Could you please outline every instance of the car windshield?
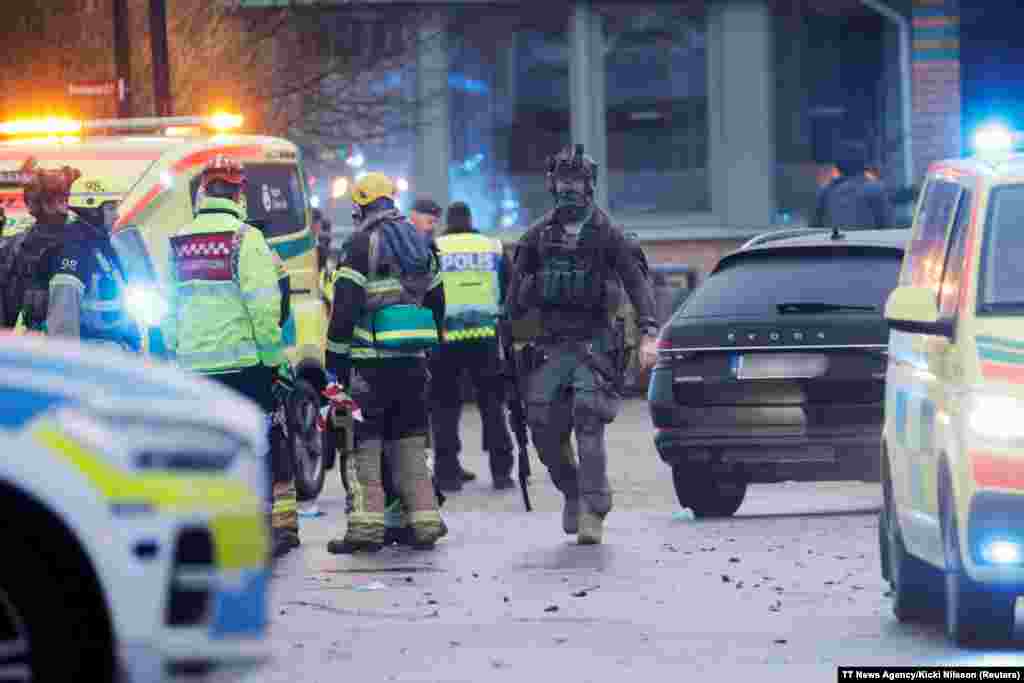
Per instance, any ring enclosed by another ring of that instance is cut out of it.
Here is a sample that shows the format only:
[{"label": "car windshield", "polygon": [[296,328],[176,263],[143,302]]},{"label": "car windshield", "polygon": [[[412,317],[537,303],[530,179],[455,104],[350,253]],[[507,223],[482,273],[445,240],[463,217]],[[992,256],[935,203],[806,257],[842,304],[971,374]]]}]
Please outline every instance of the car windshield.
[{"label": "car windshield", "polygon": [[986,225],[981,266],[979,314],[1024,314],[1024,270],[1020,267],[1024,257],[1024,184],[1001,187],[993,191]]},{"label": "car windshield", "polygon": [[[721,271],[710,276],[689,298],[678,315],[685,317],[758,316],[773,317],[782,313],[796,315],[844,312],[846,306],[851,314],[883,310],[889,292],[896,286],[902,254],[898,249],[865,249],[800,249],[781,252],[752,253],[734,260]],[[778,309],[782,303],[788,307],[785,312]]]}]

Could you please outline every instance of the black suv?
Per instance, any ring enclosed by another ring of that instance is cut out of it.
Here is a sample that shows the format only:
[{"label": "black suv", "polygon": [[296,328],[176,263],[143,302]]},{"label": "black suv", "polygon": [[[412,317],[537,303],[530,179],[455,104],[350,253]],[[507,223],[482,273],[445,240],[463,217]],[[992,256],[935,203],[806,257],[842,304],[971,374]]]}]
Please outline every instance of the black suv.
[{"label": "black suv", "polygon": [[838,232],[806,229],[763,234],[724,258],[663,329],[648,395],[658,454],[672,469],[678,501],[699,517],[731,516],[741,506],[748,484],[796,480],[878,480],[888,333],[883,314],[888,293],[896,286],[909,229]]}]

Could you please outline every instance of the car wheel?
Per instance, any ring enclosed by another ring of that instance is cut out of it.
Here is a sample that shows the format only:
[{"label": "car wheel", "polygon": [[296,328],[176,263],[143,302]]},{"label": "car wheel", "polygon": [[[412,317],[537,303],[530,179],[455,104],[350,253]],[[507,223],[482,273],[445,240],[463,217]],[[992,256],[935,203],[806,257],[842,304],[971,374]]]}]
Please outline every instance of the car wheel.
[{"label": "car wheel", "polygon": [[320,407],[320,395],[308,381],[300,379],[296,382],[295,389],[290,404],[290,444],[294,461],[296,488],[298,500],[303,501],[315,500],[323,489],[326,471],[324,459],[324,441],[323,436],[316,426],[317,417]]},{"label": "car wheel", "polygon": [[947,636],[959,646],[1008,641],[1013,637],[1016,596],[1011,593],[988,589],[972,580],[963,567],[955,510],[948,484],[943,487],[942,518],[943,547],[945,559],[945,596],[946,614],[945,623]]},{"label": "car wheel", "polygon": [[7,681],[112,680],[115,660],[111,642],[102,635],[107,632],[101,609],[97,609],[92,591],[79,585],[70,573],[36,553],[31,542],[14,537],[6,550],[9,561],[0,566],[0,680]]},{"label": "car wheel", "polygon": [[883,480],[883,498],[886,542],[887,548],[885,555],[888,561],[888,579],[891,586],[894,614],[899,622],[918,621],[929,621],[937,618],[942,605],[936,605],[936,597],[940,595],[941,577],[938,571],[918,558],[910,554],[904,545],[895,508],[890,478],[887,473]]},{"label": "car wheel", "polygon": [[747,491],[747,482],[740,479],[716,479],[709,473],[704,473],[695,468],[676,464],[673,468],[673,482],[678,501],[682,507],[691,509],[697,518],[729,517],[735,514],[741,506]]}]

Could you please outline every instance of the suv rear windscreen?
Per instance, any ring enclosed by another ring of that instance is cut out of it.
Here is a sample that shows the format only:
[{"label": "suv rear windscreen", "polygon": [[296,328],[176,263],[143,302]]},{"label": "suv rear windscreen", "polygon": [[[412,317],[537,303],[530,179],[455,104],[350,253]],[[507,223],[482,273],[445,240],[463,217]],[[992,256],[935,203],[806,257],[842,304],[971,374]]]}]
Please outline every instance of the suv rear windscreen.
[{"label": "suv rear windscreen", "polygon": [[[260,164],[246,163],[245,168],[248,180],[245,193],[247,218],[249,222],[259,227],[267,238],[279,237],[300,231],[305,227],[305,197],[302,191],[298,170],[296,166],[288,164]],[[192,194],[194,207],[199,184],[199,176],[192,180]]]},{"label": "suv rear windscreen", "polygon": [[689,298],[678,315],[684,317],[774,316],[780,303],[814,302],[842,306],[871,306],[881,313],[890,292],[897,284],[902,256],[901,250],[855,249],[846,250],[801,248],[797,250],[755,253],[739,257],[721,271],[710,276]]}]

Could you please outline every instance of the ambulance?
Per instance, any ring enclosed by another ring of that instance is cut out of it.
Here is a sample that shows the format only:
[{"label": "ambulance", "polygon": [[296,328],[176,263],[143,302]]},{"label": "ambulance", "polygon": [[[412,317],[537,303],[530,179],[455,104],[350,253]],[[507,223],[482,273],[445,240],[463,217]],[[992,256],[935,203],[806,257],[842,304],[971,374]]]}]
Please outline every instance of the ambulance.
[{"label": "ambulance", "polygon": [[270,574],[269,527],[264,503],[268,485],[265,418],[255,405],[216,383],[117,351],[38,335],[0,334],[0,513],[4,521],[4,562],[0,563],[0,679],[7,681],[115,681],[146,683],[185,679],[216,670],[252,671],[268,659],[268,603]]},{"label": "ambulance", "polygon": [[284,340],[298,380],[292,408],[291,440],[296,456],[296,476],[300,499],[316,498],[334,454],[323,446],[324,437],[316,428],[316,417],[327,381],[325,368],[326,312],[319,295],[315,237],[311,229],[311,212],[302,160],[298,146],[282,138],[242,133],[243,116],[219,111],[209,116],[80,121],[63,118],[19,120],[0,124],[0,203],[8,217],[7,235],[32,224],[19,189],[3,186],[5,172],[14,172],[30,157],[42,167],[69,165],[81,170],[85,181],[126,191],[110,193],[110,199],[119,203],[111,238],[124,266],[130,285],[125,295],[125,306],[146,330],[146,353],[159,357],[164,351],[160,324],[167,311],[169,237],[193,219],[200,172],[216,155],[227,155],[244,162],[249,180],[244,199],[247,221],[261,230],[288,270],[291,282],[291,318],[285,323]]},{"label": "ambulance", "polygon": [[1024,592],[1024,266],[1024,156],[1013,152],[1021,138],[1002,129],[979,130],[977,157],[933,163],[928,172],[918,204],[898,286],[888,298],[885,314],[890,327],[882,456],[883,498],[879,534],[883,574],[892,587],[895,614],[900,621],[944,616],[948,638],[959,644],[1007,641],[1013,636],[1016,598]]}]

